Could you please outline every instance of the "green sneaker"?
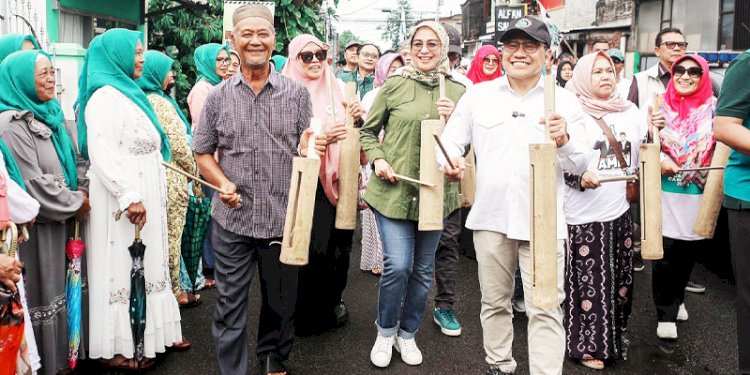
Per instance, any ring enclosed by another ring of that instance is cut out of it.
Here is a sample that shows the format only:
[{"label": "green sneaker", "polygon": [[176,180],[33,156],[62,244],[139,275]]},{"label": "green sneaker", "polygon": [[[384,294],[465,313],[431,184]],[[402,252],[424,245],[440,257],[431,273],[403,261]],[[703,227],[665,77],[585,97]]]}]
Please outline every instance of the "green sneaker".
[{"label": "green sneaker", "polygon": [[461,327],[455,316],[455,313],[453,309],[447,310],[442,309],[435,307],[433,314],[433,319],[436,324],[440,327],[442,333],[448,336],[459,336],[461,333]]}]

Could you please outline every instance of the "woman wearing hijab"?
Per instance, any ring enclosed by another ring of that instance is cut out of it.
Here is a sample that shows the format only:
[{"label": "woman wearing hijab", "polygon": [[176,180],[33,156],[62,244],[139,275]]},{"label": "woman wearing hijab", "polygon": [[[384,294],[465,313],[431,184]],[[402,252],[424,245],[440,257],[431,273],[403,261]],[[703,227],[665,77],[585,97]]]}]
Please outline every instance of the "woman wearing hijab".
[{"label": "woman wearing hijab", "polygon": [[[214,86],[220,83],[225,76],[230,61],[230,48],[226,45],[214,43],[210,43],[199,46],[194,53],[194,61],[198,75],[196,82],[188,95],[187,99],[191,120],[191,130],[194,133],[199,122],[201,113],[204,107],[206,99],[209,93]],[[206,277],[203,281],[203,286],[207,289],[214,288],[216,283],[213,277],[214,264],[213,251],[211,244],[211,222],[209,222],[203,252],[203,273]],[[204,187],[203,192],[209,198],[213,197],[213,190]]]},{"label": "woman wearing hijab", "polygon": [[194,132],[199,120],[208,94],[214,86],[220,83],[224,78],[226,74],[227,68],[230,63],[230,48],[226,45],[214,43],[210,43],[199,46],[194,53],[194,61],[198,75],[195,84],[188,95],[187,99],[192,123],[191,122],[192,131]]},{"label": "woman wearing hijab", "polygon": [[[66,243],[74,234],[74,220],[82,220],[86,218],[90,210],[84,169],[77,170],[77,149],[65,126],[63,113],[59,103],[55,98],[55,71],[48,55],[40,51],[20,51],[9,55],[0,66],[0,87],[4,87],[0,102],[0,135],[15,158],[27,192],[40,203],[40,209],[36,224],[31,228],[29,240],[20,245],[20,258],[28,271],[26,278],[26,294],[33,330],[38,343],[45,374],[54,374],[68,367],[68,318],[65,302],[66,261],[65,252]],[[78,353],[84,353],[81,346]]]},{"label": "woman wearing hijab", "polygon": [[662,177],[662,222],[664,257],[653,262],[652,287],[658,322],[657,335],[660,339],[677,340],[676,321],[688,321],[688,313],[684,305],[685,288],[699,251],[706,246],[704,239],[692,232],[699,211],[707,172],[679,172],[684,168],[706,167],[710,165],[716,143],[713,132],[713,119],[717,100],[713,95],[707,62],[698,55],[685,55],[674,62],[671,69],[672,73],[661,107],[654,111],[651,122],[665,125],[660,133],[662,157],[661,165]]},{"label": "woman wearing hijab", "polygon": [[34,49],[41,50],[39,43],[33,35],[27,34],[8,34],[0,36],[0,62],[11,53],[22,50],[32,50]]},{"label": "woman wearing hijab", "polygon": [[[79,84],[79,142],[82,155],[90,159],[90,195],[93,207],[88,234],[89,290],[90,321],[89,338],[89,357],[107,361],[106,366],[124,370],[146,369],[153,366],[156,354],[165,352],[168,348],[189,346],[182,338],[179,307],[173,293],[169,274],[166,205],[167,200],[166,177],[161,162],[173,160],[168,138],[146,95],[134,81],[142,75],[144,62],[141,32],[112,28],[94,39],[89,46]],[[146,248],[143,263],[146,288],[145,336],[142,343],[134,343],[129,312],[132,259],[128,249],[134,242],[134,225],[141,228],[140,237]],[[116,211],[124,214],[120,221]]]},{"label": "woman wearing hijab", "polygon": [[[346,285],[353,234],[353,230],[341,230],[335,228],[336,205],[338,198],[338,174],[340,150],[340,141],[345,135],[346,131],[344,126],[347,110],[344,106],[344,99],[330,67],[326,61],[327,46],[312,35],[304,34],[296,37],[290,42],[289,49],[290,56],[281,73],[302,83],[310,93],[314,117],[321,119],[325,127],[326,136],[329,142],[325,156],[321,161],[319,184],[316,195],[310,246],[310,264],[300,268],[299,275],[297,304],[295,316],[296,331],[298,335],[318,334],[346,322],[348,315],[342,299],[342,293]],[[361,115],[359,104],[350,106],[349,111],[354,114],[356,121]],[[333,98],[329,95],[329,82],[331,86]]]},{"label": "woman wearing hijab", "polygon": [[230,50],[230,61],[225,74],[224,79],[225,80],[229,79],[240,70],[241,64],[241,58],[238,52],[234,50]]},{"label": "woman wearing hijab", "polygon": [[[402,69],[399,75],[386,80],[374,102],[361,133],[361,143],[369,161],[373,163],[377,178],[370,179],[364,199],[374,212],[383,244],[384,268],[380,284],[376,325],[378,334],[370,355],[371,362],[377,367],[386,367],[390,363],[393,345],[401,354],[402,360],[410,365],[419,365],[422,361],[422,355],[416,344],[415,335],[423,316],[431,284],[436,250],[442,231],[419,231],[417,228],[419,205],[431,202],[418,202],[419,186],[396,178],[395,173],[415,178],[419,178],[420,132],[420,120],[451,116],[455,104],[465,91],[463,85],[451,79],[447,65],[449,41],[445,29],[436,22],[422,22],[410,36],[413,64]],[[444,209],[445,217],[459,207],[457,183],[446,183]],[[441,74],[446,76],[445,89],[446,97],[439,97],[438,81]],[[384,129],[383,143],[379,142],[380,129]]]},{"label": "woman wearing hijab", "polygon": [[486,81],[492,80],[502,76],[502,71],[500,67],[501,56],[497,48],[491,45],[485,45],[478,50],[467,74],[467,78],[475,84]]},{"label": "woman wearing hijab", "polygon": [[[360,211],[361,213],[362,236],[361,249],[362,249],[360,267],[361,270],[368,271],[378,276],[382,273],[383,267],[383,253],[382,246],[374,214],[368,207]],[[375,72],[374,89],[366,94],[361,103],[364,111],[363,119],[366,119],[366,113],[371,107],[381,87],[387,78],[395,74],[397,70],[405,65],[403,57],[396,53],[390,53],[383,55],[379,60]],[[369,162],[361,166],[362,184],[365,188],[372,175],[373,170]]]},{"label": "woman wearing hijab", "polygon": [[[189,123],[175,101],[168,93],[174,85],[174,79],[172,71],[173,59],[158,51],[148,51],[144,54],[145,60],[143,74],[136,82],[146,95],[160,122],[168,138],[174,165],[189,174],[197,175],[197,167],[187,138],[191,136]],[[181,287],[180,280],[182,235],[185,224],[189,199],[188,182],[186,177],[171,169],[167,169],[167,206],[169,257],[169,267],[172,290],[181,306],[189,307],[197,305],[200,301],[200,296],[184,291]],[[188,290],[192,291],[192,284]]]},{"label": "woman wearing hijab", "polygon": [[557,74],[556,79],[558,86],[565,88],[568,81],[572,78],[573,74],[574,67],[575,65],[570,61],[564,59],[557,67]]},{"label": "woman wearing hijab", "polygon": [[604,51],[582,57],[574,69],[572,80],[579,100],[585,113],[585,143],[590,146],[587,171],[580,175],[565,173],[566,189],[564,207],[569,236],[565,281],[566,298],[564,306],[568,356],[591,368],[600,369],[626,353],[628,342],[624,335],[632,305],[633,285],[632,219],[624,181],[601,184],[599,179],[622,176],[634,173],[638,163],[638,146],[646,137],[646,121],[634,104],[617,95],[615,66]]}]

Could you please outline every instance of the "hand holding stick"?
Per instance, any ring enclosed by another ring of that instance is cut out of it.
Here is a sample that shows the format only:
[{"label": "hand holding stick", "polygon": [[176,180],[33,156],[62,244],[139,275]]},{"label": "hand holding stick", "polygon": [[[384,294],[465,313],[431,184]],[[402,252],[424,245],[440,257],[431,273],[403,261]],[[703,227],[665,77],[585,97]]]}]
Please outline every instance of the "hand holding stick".
[{"label": "hand holding stick", "polygon": [[162,161],[161,164],[166,167],[192,180],[197,183],[210,188],[222,194],[228,195],[232,194],[198,177],[188,173],[173,165],[169,163]]}]

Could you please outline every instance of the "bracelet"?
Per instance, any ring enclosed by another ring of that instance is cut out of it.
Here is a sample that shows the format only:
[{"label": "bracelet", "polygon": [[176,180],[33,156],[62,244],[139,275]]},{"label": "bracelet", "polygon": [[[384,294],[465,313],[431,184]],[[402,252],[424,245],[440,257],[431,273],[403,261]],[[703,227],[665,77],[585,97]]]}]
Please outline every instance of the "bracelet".
[{"label": "bracelet", "polygon": [[582,185],[583,174],[581,174],[578,179],[578,181],[579,191],[584,192],[586,190]]},{"label": "bracelet", "polygon": [[301,143],[298,143],[296,150],[298,156],[304,156],[301,153]]}]

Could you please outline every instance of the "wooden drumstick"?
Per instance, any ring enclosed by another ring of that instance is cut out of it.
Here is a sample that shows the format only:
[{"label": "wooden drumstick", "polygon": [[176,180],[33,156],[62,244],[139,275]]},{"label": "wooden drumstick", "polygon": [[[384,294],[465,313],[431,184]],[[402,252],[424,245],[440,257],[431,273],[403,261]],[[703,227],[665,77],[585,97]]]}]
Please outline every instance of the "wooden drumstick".
[{"label": "wooden drumstick", "polygon": [[196,176],[186,172],[174,165],[163,161],[160,163],[167,168],[180,174],[192,180],[197,183],[210,188],[222,194],[227,195],[232,194]]}]

